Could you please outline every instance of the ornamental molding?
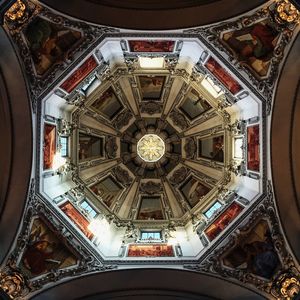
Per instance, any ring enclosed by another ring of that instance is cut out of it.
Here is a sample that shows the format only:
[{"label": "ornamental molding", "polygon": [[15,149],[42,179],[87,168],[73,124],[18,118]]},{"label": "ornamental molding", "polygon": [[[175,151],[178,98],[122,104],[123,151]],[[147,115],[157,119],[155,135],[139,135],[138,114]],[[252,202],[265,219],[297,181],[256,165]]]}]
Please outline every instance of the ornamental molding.
[{"label": "ornamental molding", "polygon": [[[286,242],[282,232],[279,219],[275,207],[273,190],[270,180],[268,182],[266,195],[259,204],[253,205],[248,218],[239,223],[235,228],[220,245],[219,247],[209,253],[200,261],[198,265],[185,265],[184,268],[194,271],[204,273],[208,273],[235,282],[237,281],[248,286],[253,289],[257,288],[263,295],[268,296],[272,295],[274,298],[282,296],[278,287],[278,282],[282,281],[282,273],[283,274],[291,273],[297,278],[299,278],[300,274],[297,263],[296,263]],[[229,250],[237,246],[254,228],[261,221],[267,222],[271,235],[273,244],[280,261],[280,267],[274,274],[271,280],[267,279],[241,269],[228,267],[223,264],[222,260]],[[281,282],[280,288],[285,285]]]}]

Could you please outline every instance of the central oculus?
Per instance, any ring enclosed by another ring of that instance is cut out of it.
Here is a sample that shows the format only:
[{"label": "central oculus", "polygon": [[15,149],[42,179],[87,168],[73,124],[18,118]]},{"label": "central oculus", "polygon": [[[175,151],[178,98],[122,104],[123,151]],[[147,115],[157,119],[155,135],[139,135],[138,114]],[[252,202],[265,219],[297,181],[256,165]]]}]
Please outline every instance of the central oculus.
[{"label": "central oculus", "polygon": [[146,134],[138,141],[137,146],[137,152],[140,158],[145,161],[148,162],[155,162],[157,161],[164,155],[165,151],[165,144],[164,142],[158,135],[154,134]]}]

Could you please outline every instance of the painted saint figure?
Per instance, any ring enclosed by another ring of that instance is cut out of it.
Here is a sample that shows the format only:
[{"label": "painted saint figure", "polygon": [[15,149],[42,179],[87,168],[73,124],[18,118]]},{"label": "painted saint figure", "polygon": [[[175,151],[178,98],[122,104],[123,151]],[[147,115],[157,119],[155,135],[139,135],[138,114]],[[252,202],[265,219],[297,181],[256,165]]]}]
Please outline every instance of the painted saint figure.
[{"label": "painted saint figure", "polygon": [[261,22],[249,27],[239,30],[233,32],[225,33],[223,37],[223,41],[233,50],[235,51],[237,55],[239,60],[248,64],[259,76],[266,76],[269,67],[270,61],[273,55],[273,51],[277,43],[278,33],[276,29],[269,25]]}]

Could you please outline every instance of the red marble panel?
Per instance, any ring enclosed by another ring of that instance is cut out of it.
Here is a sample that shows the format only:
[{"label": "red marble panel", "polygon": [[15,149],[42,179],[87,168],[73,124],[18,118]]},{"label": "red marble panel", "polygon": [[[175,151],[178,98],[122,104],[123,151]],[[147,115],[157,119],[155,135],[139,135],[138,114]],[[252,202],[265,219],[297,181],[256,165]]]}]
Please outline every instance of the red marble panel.
[{"label": "red marble panel", "polygon": [[205,67],[219,80],[223,83],[226,88],[233,94],[236,94],[242,90],[242,86],[222,67],[216,60],[215,60],[211,56],[205,64]]},{"label": "red marble panel", "polygon": [[88,229],[89,221],[74,207],[69,201],[66,202],[60,206],[60,208],[72,221],[90,240],[93,238],[93,233]]},{"label": "red marble panel", "polygon": [[174,251],[172,246],[171,245],[163,244],[130,244],[129,247],[127,256],[130,257],[174,257]]},{"label": "red marble panel", "polygon": [[91,56],[74,72],[62,83],[60,87],[69,93],[86,77],[96,68],[98,64],[93,56]]},{"label": "red marble panel", "polygon": [[175,43],[175,41],[163,40],[132,40],[128,41],[131,53],[132,52],[173,52]]},{"label": "red marble panel", "polygon": [[54,156],[56,152],[56,125],[46,124],[44,126],[44,136],[43,155],[43,170],[52,168],[54,159]]},{"label": "red marble panel", "polygon": [[250,170],[259,172],[260,159],[259,154],[259,125],[255,125],[247,128],[247,168]]},{"label": "red marble panel", "polygon": [[213,223],[205,230],[205,234],[206,234],[210,241],[214,240],[228,225],[238,216],[243,209],[243,207],[237,203],[233,202]]}]

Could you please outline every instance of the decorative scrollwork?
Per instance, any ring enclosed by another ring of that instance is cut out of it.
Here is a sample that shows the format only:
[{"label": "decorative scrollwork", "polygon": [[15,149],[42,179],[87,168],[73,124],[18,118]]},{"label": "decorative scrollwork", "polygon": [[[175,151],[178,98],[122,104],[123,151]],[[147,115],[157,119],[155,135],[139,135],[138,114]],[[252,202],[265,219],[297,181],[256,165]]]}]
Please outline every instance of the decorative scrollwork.
[{"label": "decorative scrollwork", "polygon": [[[274,197],[271,182],[268,182],[266,194],[260,203],[256,207],[246,222],[242,223],[226,240],[220,247],[210,253],[207,258],[197,265],[188,265],[184,267],[192,270],[217,274],[225,278],[237,280],[245,284],[253,285],[263,292],[278,297],[278,299],[289,299],[285,297],[299,290],[297,283],[285,279],[295,278],[299,278],[299,274],[292,256],[289,252],[280,228],[278,219],[274,205]],[[272,282],[259,276],[242,269],[224,266],[223,261],[224,256],[232,249],[238,245],[240,241],[244,240],[246,235],[261,221],[267,222],[275,249],[280,258],[281,263],[275,272],[274,278],[278,278],[272,286]],[[289,270],[293,271],[293,276],[287,275],[280,276],[284,273],[288,273],[284,270]]]},{"label": "decorative scrollwork", "polygon": [[271,293],[278,299],[293,300],[300,292],[300,280],[298,276],[290,270],[288,271],[283,273],[274,281],[272,291]]},{"label": "decorative scrollwork", "polygon": [[161,183],[157,183],[152,181],[148,181],[148,182],[140,184],[140,190],[143,194],[144,193],[152,195],[155,194],[160,194],[158,193],[162,192],[162,187]]},{"label": "decorative scrollwork", "polygon": [[116,158],[118,147],[116,142],[116,138],[114,137],[109,137],[111,138],[107,138],[107,140],[105,144],[105,150],[107,154],[108,158],[113,159],[111,158]]},{"label": "decorative scrollwork", "polygon": [[190,158],[191,159],[195,157],[196,156],[197,148],[196,142],[194,138],[188,138],[187,137],[186,142],[184,146],[184,149],[186,154],[186,158]]},{"label": "decorative scrollwork", "polygon": [[174,124],[180,128],[182,130],[184,130],[188,128],[188,123],[184,116],[180,113],[177,111],[173,110],[170,114],[170,117]]},{"label": "decorative scrollwork", "polygon": [[172,175],[169,179],[170,183],[173,185],[177,185],[184,181],[187,177],[188,173],[188,169],[184,167],[180,167],[180,168],[174,171]]},{"label": "decorative scrollwork", "polygon": [[121,113],[117,116],[115,121],[114,123],[115,127],[119,130],[123,127],[129,124],[129,122],[132,118],[133,116],[131,112],[130,111],[126,111],[122,113]]},{"label": "decorative scrollwork", "polygon": [[20,273],[10,268],[5,268],[2,273],[1,271],[0,274],[0,287],[9,297],[13,299],[16,298],[22,298],[28,295],[28,294],[30,290],[23,275]]},{"label": "decorative scrollwork", "polygon": [[152,115],[156,113],[161,113],[162,109],[162,105],[159,103],[152,101],[148,101],[150,102],[144,102],[140,104],[140,108],[142,113],[146,113],[150,115]]},{"label": "decorative scrollwork", "polygon": [[129,174],[128,171],[127,171],[122,168],[118,166],[119,167],[114,168],[113,171],[114,175],[115,175],[117,180],[122,184],[126,186],[130,185],[132,183],[133,179]]}]

